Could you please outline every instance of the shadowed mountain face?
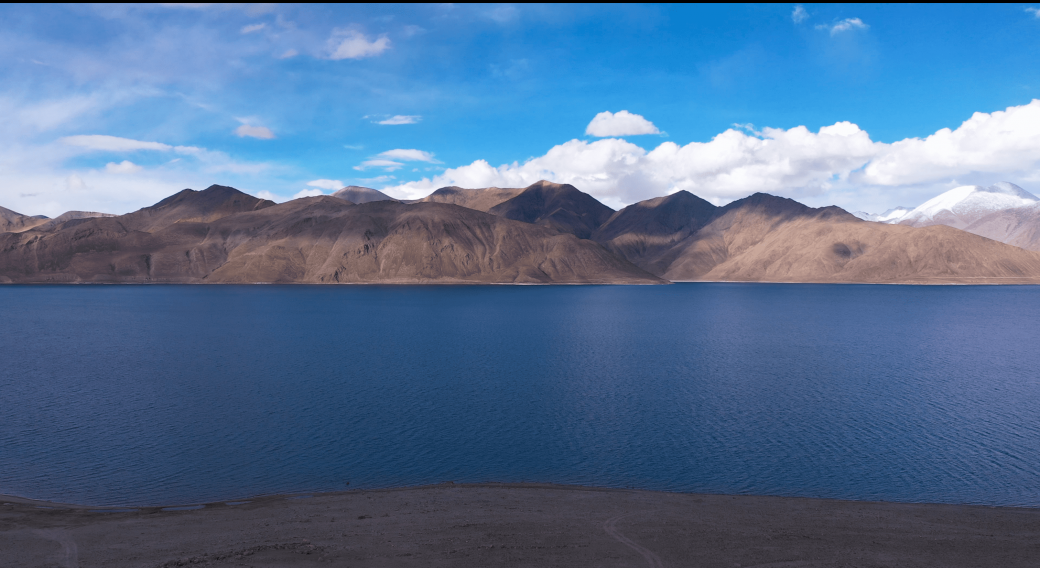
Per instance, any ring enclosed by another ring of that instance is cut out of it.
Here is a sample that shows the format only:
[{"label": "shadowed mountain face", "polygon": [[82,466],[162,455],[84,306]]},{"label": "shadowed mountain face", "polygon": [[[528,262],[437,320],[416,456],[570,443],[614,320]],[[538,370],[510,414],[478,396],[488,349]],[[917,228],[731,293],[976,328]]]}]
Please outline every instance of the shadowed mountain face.
[{"label": "shadowed mountain face", "polygon": [[331,196],[358,204],[366,203],[375,201],[392,200],[392,198],[374,189],[358,186],[347,186],[331,194]]},{"label": "shadowed mountain face", "polygon": [[586,239],[613,215],[614,211],[591,196],[580,191],[568,184],[556,184],[544,181],[540,181],[526,188],[516,196],[491,208],[487,212],[507,218],[548,227]]},{"label": "shadowed mountain face", "polygon": [[449,203],[480,211],[487,212],[493,207],[520,194],[526,188],[499,188],[495,187],[472,189],[467,189],[454,186],[439,188],[428,196],[417,202],[444,203]]},{"label": "shadowed mountain face", "polygon": [[[204,222],[180,221],[150,232],[134,229],[133,214],[118,217],[86,219],[49,233],[0,234],[0,282],[63,282],[368,283],[505,282],[509,283],[594,282],[657,283],[661,281],[594,243],[570,235],[452,205],[431,203],[409,205],[387,200],[357,205],[325,195],[266,206]],[[188,207],[182,201],[166,200],[149,210],[176,203]],[[227,200],[213,200],[217,208],[226,208]],[[257,206],[257,202],[241,201],[241,207]],[[206,211],[195,211],[202,218]]]},{"label": "shadowed mountain face", "polygon": [[186,189],[163,200],[155,205],[118,217],[120,221],[127,229],[148,232],[154,232],[174,224],[184,222],[210,222],[237,213],[259,210],[274,205],[272,201],[257,198],[227,186],[214,185],[202,191]]},{"label": "shadowed mountain face", "polygon": [[0,207],[0,233],[7,232],[20,232],[37,226],[47,222],[49,219],[44,216],[28,216]]},{"label": "shadowed mountain face", "polygon": [[688,238],[710,221],[716,214],[718,207],[686,191],[680,191],[671,195],[643,201],[629,206],[615,213],[593,233],[592,238],[614,252],[628,259],[650,272],[663,273],[667,267],[656,265],[654,261],[678,242]]}]

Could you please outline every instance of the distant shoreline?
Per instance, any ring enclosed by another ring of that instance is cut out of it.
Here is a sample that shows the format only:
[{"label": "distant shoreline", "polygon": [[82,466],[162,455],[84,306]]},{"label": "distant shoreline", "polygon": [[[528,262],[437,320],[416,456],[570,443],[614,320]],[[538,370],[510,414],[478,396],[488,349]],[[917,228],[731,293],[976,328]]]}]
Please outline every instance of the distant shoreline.
[{"label": "distant shoreline", "polygon": [[633,488],[530,482],[493,482],[459,483],[449,481],[435,484],[354,489],[335,491],[308,491],[289,493],[261,494],[245,497],[236,497],[204,502],[180,503],[157,505],[95,505],[71,503],[6,494],[0,494],[0,504],[9,503],[75,511],[135,510],[144,511],[191,507],[221,507],[230,502],[264,503],[305,498],[322,498],[373,493],[386,493],[440,489],[468,489],[479,488],[502,489],[538,489],[564,491],[642,493],[672,495],[808,500],[832,502],[870,504],[915,505],[949,507],[982,507],[990,509],[1019,509],[1040,511],[1040,506],[1018,505],[993,505],[973,503],[955,503],[912,501],[882,501],[782,495],[713,493],[696,493]]},{"label": "distant shoreline", "polygon": [[422,566],[557,565],[584,566],[839,566],[844,565],[1033,566],[1040,536],[1040,508],[852,501],[788,497],[712,495],[538,484],[446,484],[429,486],[290,495],[274,495],[214,504],[131,508],[86,507],[0,496],[0,545],[10,566],[87,565],[119,566],[366,565]]}]

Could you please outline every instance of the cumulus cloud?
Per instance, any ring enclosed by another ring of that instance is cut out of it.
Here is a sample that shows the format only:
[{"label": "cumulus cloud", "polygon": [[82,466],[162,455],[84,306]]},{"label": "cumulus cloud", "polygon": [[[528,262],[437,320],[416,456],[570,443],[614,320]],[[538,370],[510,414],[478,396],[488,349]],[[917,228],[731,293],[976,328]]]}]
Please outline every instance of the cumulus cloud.
[{"label": "cumulus cloud", "polygon": [[608,111],[602,112],[596,115],[586,128],[586,134],[598,137],[609,137],[633,135],[660,134],[659,129],[652,123],[640,115],[631,113],[626,110],[622,110],[617,113],[612,113]]},{"label": "cumulus cloud", "polygon": [[306,197],[312,197],[317,196],[324,195],[324,192],[320,189],[305,189],[300,191],[293,195],[292,199],[296,199]]},{"label": "cumulus cloud", "polygon": [[1040,100],[1034,100],[1029,104],[991,113],[976,113],[954,130],[944,128],[925,138],[908,138],[886,146],[854,179],[862,183],[890,186],[921,183],[940,178],[952,178],[974,172],[1013,172],[1035,168],[1040,161]]},{"label": "cumulus cloud", "polygon": [[442,163],[435,159],[433,153],[415,149],[395,149],[379,153],[378,157],[394,160],[411,161],[416,161],[432,163]]},{"label": "cumulus cloud", "polygon": [[327,190],[337,190],[345,186],[341,180],[319,179],[307,182],[307,185],[310,186]]},{"label": "cumulus cloud", "polygon": [[[436,176],[383,188],[392,196],[406,199],[423,197],[436,188],[451,185],[466,187],[522,187],[543,179],[572,184],[614,208],[683,189],[720,204],[760,191],[829,205],[838,196],[846,200],[838,205],[861,208],[875,206],[863,200],[893,195],[891,201],[924,200],[954,185],[966,183],[990,183],[1004,179],[1040,182],[1040,99],[1027,104],[992,113],[977,113],[955,129],[943,129],[925,138],[910,138],[890,144],[872,141],[868,133],[851,122],[839,122],[814,132],[803,126],[787,129],[763,128],[758,132],[748,125],[724,131],[709,141],[681,145],[668,141],[649,151],[616,137],[593,141],[572,140],[553,147],[544,155],[496,167],[483,160],[446,170]],[[887,199],[875,207],[891,207]]]},{"label": "cumulus cloud", "polygon": [[106,164],[105,169],[107,172],[119,174],[133,173],[141,170],[142,167],[124,159],[122,162],[118,163],[110,162]]},{"label": "cumulus cloud", "polygon": [[593,141],[572,140],[551,149],[544,155],[527,161],[494,167],[482,160],[457,168],[449,169],[431,179],[402,184],[391,189],[403,198],[420,197],[431,189],[448,185],[467,187],[522,187],[543,179],[572,184],[614,207],[684,189],[719,202],[728,201],[759,190],[780,194],[819,194],[830,188],[833,179],[861,166],[877,152],[867,133],[850,123],[841,122],[813,133],[803,126],[787,130],[764,128],[760,135],[729,129],[708,142],[695,142],[682,146],[668,141],[649,152],[634,144],[615,138]]},{"label": "cumulus cloud", "polygon": [[381,125],[396,125],[415,124],[421,120],[421,115],[395,115],[386,119],[375,122]]},{"label": "cumulus cloud", "polygon": [[333,60],[358,59],[379,55],[391,47],[391,40],[384,34],[372,42],[363,34],[357,30],[336,28],[327,43],[328,58]]},{"label": "cumulus cloud", "polygon": [[829,30],[830,35],[834,36],[840,33],[856,29],[867,29],[870,27],[859,18],[847,18],[832,24],[825,24],[817,25],[815,29],[822,30]]},{"label": "cumulus cloud", "polygon": [[796,5],[791,15],[792,20],[796,23],[800,23],[809,18],[809,14],[802,5]]},{"label": "cumulus cloud", "polygon": [[240,137],[249,137],[267,140],[275,138],[275,134],[268,128],[263,126],[258,126],[247,124],[242,124],[233,132]]}]

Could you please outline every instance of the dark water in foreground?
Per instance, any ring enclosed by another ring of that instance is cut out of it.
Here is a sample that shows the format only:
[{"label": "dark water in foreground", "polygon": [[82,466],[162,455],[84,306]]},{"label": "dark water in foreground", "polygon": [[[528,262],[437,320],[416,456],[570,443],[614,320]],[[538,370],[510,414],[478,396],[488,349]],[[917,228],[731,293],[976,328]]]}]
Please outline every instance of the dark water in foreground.
[{"label": "dark water in foreground", "polygon": [[174,504],[276,493],[455,482],[534,481],[694,492],[770,494],[854,499],[1040,505],[1040,287],[947,287],[715,284],[679,284],[670,286],[454,287],[170,286],[0,286],[0,493],[89,504]]}]

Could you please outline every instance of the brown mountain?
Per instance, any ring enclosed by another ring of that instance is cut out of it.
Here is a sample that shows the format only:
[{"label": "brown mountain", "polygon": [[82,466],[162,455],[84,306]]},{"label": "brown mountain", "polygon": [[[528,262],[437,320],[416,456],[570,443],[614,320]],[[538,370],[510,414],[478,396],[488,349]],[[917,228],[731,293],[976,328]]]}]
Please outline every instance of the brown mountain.
[{"label": "brown mountain", "polygon": [[614,211],[591,196],[568,184],[557,184],[545,181],[540,181],[525,188],[516,196],[489,209],[489,213],[516,220],[549,227],[586,239],[613,215]]},{"label": "brown mountain", "polygon": [[47,222],[49,219],[44,216],[27,216],[2,207],[0,207],[0,233],[7,232],[20,232],[37,226]]},{"label": "brown mountain", "polygon": [[237,213],[259,210],[274,205],[272,201],[257,198],[230,187],[217,185],[213,185],[202,191],[186,189],[151,206],[117,217],[127,229],[148,232],[154,232],[179,222],[210,222]]},{"label": "brown mountain", "polygon": [[53,230],[68,221],[99,217],[115,217],[116,215],[107,213],[80,211],[69,211],[51,219],[47,220],[39,225],[33,227],[33,230],[40,231],[48,231]]},{"label": "brown mountain", "polygon": [[[294,200],[283,204],[262,206],[262,201],[218,187],[215,191],[181,193],[150,208],[119,217],[87,219],[64,225],[53,232],[0,233],[0,282],[204,282],[410,283],[497,282],[510,283],[588,282],[661,283],[659,279],[605,250],[600,245],[549,229],[449,204],[423,203],[408,205],[393,201],[379,201],[359,205],[327,196]],[[162,227],[148,231],[138,229],[142,217]],[[245,212],[225,214],[233,203]],[[182,218],[174,222],[173,208],[182,212]],[[207,211],[200,204],[208,203],[219,212]],[[202,219],[217,217],[212,220],[192,221],[186,214]]]},{"label": "brown mountain", "polygon": [[501,188],[495,187],[471,189],[450,186],[441,188],[417,202],[442,203],[449,203],[485,212],[495,206],[520,194],[526,188]]},{"label": "brown mountain", "polygon": [[673,194],[640,202],[619,210],[594,232],[592,238],[611,250],[650,272],[663,274],[668,267],[660,264],[660,259],[665,252],[697,232],[715,216],[719,208],[687,191],[683,190]]},{"label": "brown mountain", "polygon": [[331,196],[349,201],[356,204],[366,203],[376,201],[391,200],[394,199],[374,189],[358,186],[347,186],[331,194]]},{"label": "brown mountain", "polygon": [[680,242],[653,260],[667,268],[659,274],[670,280],[762,281],[787,282],[962,283],[1040,283],[1040,254],[1028,251],[945,226],[920,228],[865,222],[837,207],[813,209],[793,201],[764,194],[756,194],[719,209],[713,220],[688,238]]}]

